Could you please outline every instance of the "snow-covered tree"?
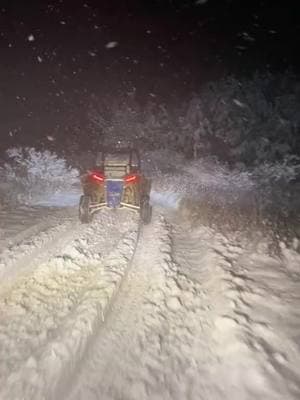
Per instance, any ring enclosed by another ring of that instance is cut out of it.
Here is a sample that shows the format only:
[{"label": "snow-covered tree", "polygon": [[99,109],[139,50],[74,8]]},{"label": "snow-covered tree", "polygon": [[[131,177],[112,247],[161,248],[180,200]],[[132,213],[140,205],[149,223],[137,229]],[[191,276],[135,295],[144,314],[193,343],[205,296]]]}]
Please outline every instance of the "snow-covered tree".
[{"label": "snow-covered tree", "polygon": [[299,84],[293,77],[265,75],[256,74],[252,79],[238,80],[232,77],[209,83],[203,87],[199,94],[192,99],[187,107],[185,116],[180,123],[183,136],[189,136],[194,157],[204,152],[214,154],[228,161],[241,161],[248,165],[259,164],[265,161],[283,160],[286,156],[299,153],[300,148],[299,127],[300,112],[298,108],[300,92]]},{"label": "snow-covered tree", "polygon": [[88,120],[88,130],[95,141],[99,144],[112,145],[120,141],[126,141],[131,142],[141,138],[142,114],[140,107],[135,98],[135,93],[131,92],[116,98],[111,97],[102,99],[95,96],[93,96],[89,105],[87,116]]},{"label": "snow-covered tree", "polygon": [[3,197],[8,201],[14,203],[19,201],[23,203],[29,202],[34,198],[47,194],[70,188],[78,182],[78,171],[67,164],[66,160],[59,157],[55,153],[48,151],[39,151],[33,148],[11,148],[7,150],[7,162],[0,169],[1,182],[0,189],[0,194],[4,191]]}]

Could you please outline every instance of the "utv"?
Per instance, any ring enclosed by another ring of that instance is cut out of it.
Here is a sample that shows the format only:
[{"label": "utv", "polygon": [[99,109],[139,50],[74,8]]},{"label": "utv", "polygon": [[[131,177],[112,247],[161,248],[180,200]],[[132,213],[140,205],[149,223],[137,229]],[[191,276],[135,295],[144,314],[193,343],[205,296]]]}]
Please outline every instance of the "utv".
[{"label": "utv", "polygon": [[80,197],[79,210],[79,218],[82,223],[87,223],[91,222],[94,214],[98,211],[104,208],[127,208],[139,212],[141,219],[144,224],[150,223],[152,215],[152,208],[149,202],[150,200],[151,181],[142,174],[140,158],[137,150],[130,148],[121,149],[107,150],[98,153],[96,161],[96,166],[81,177],[81,182],[84,194]]}]

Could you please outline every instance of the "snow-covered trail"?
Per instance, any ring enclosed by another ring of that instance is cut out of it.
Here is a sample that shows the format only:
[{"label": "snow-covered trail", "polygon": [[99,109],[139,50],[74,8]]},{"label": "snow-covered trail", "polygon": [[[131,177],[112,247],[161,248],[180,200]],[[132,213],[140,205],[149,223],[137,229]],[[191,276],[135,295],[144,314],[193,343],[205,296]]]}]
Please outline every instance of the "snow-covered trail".
[{"label": "snow-covered trail", "polygon": [[17,277],[19,278],[30,272],[34,267],[44,261],[54,253],[61,251],[67,242],[77,235],[80,228],[74,208],[65,208],[61,209],[57,208],[33,207],[21,207],[14,210],[4,209],[0,210],[0,227],[2,234],[0,238],[0,276],[2,283],[0,292],[12,281]]},{"label": "snow-covered trail", "polygon": [[[198,344],[189,328],[190,325],[194,326],[201,313],[201,290],[197,290],[196,286],[183,275],[179,275],[175,264],[172,259],[172,241],[170,228],[159,214],[154,217],[153,225],[144,229],[131,269],[119,292],[116,300],[106,321],[99,331],[74,379],[75,385],[68,399],[130,399],[161,398],[165,399],[186,398],[186,392],[189,385],[189,374],[194,368],[194,351]],[[202,360],[207,360],[210,356],[207,351],[202,356]]]},{"label": "snow-covered trail", "polygon": [[299,355],[299,299],[300,282],[284,270],[288,265],[265,255],[263,247],[256,253],[251,245],[235,238],[230,239],[207,228],[201,227],[197,230],[191,230],[177,221],[172,225],[165,222],[164,218],[156,215],[153,224],[144,230],[132,267],[119,292],[116,300],[106,319],[94,338],[72,381],[67,381],[58,398],[71,400],[122,399],[151,399],[256,400],[261,398],[269,400],[298,399],[300,394]]},{"label": "snow-covered trail", "polygon": [[300,350],[299,343],[300,321],[300,256],[296,251],[282,247],[282,258],[271,257],[268,253],[268,244],[265,238],[257,236],[256,242],[238,235],[226,235],[204,226],[193,227],[175,212],[155,208],[152,223],[141,230],[140,238],[136,214],[124,210],[100,212],[91,225],[82,225],[77,220],[76,211],[46,209],[42,221],[39,217],[40,209],[32,210],[32,219],[25,210],[2,218],[24,222],[9,233],[1,250],[2,281],[0,293],[0,400],[92,400],[96,399],[125,400],[179,399],[196,400],[298,400],[300,396]]},{"label": "snow-covered trail", "polygon": [[61,245],[52,247],[50,255],[45,248],[41,252],[48,254],[43,262],[37,257],[31,270],[12,280],[0,294],[0,399],[37,399],[50,398],[62,380],[66,379],[72,371],[73,367],[85,351],[86,344],[93,334],[95,327],[104,316],[107,308],[122,279],[137,242],[138,226],[136,214],[121,211],[117,213],[102,212],[91,225],[78,225],[74,218],[72,221],[74,229],[66,232],[64,237],[57,236]]},{"label": "snow-covered trail", "polygon": [[300,320],[300,255],[292,249],[284,249],[281,259],[269,255],[268,240],[258,233],[254,242],[241,233],[225,235],[205,227],[193,228],[187,236],[184,226],[179,226],[179,234],[174,244],[177,254],[177,260],[190,278],[200,283],[204,294],[201,305],[209,310],[202,320],[202,325],[206,327],[202,334],[218,360],[207,365],[205,383],[206,390],[200,399],[232,399],[237,400],[272,399],[298,399],[300,395],[300,350],[299,346]]},{"label": "snow-covered trail", "polygon": [[39,236],[39,234],[49,229],[69,220],[76,214],[74,208],[67,208],[37,207],[29,207],[25,206],[23,207],[17,207],[14,209],[4,208],[0,209],[0,251],[2,252],[9,247],[15,246],[27,240],[28,241],[32,238]]}]

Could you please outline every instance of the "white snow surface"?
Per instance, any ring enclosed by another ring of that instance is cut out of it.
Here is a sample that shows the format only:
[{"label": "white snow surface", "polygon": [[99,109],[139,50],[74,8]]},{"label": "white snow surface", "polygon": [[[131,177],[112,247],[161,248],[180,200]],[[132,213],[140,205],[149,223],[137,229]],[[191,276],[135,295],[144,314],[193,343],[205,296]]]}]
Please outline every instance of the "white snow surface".
[{"label": "white snow surface", "polygon": [[[48,235],[49,240],[43,243],[46,249],[42,249],[37,237],[27,238],[24,243],[17,244],[15,251],[17,255],[11,264],[7,262],[6,266],[10,269],[15,267],[14,262],[18,265],[29,261],[28,253],[18,254],[19,248],[27,245],[32,258],[30,271],[17,277],[1,288],[0,305],[0,335],[1,339],[0,352],[0,399],[33,399],[56,398],[55,391],[62,379],[72,372],[74,361],[81,358],[98,322],[103,319],[110,302],[125,273],[137,241],[138,227],[135,214],[119,212],[118,216],[103,212],[92,226],[83,226],[73,220],[72,227],[65,222],[63,239],[59,234],[59,245],[55,240],[57,233]],[[40,260],[40,252],[46,253],[44,260]]]},{"label": "white snow surface", "polygon": [[297,252],[282,245],[283,257],[277,259],[268,255],[267,244],[261,236],[254,243],[232,235],[227,237],[209,228],[201,226],[191,228],[191,224],[175,214],[156,207],[152,223],[143,228],[139,237],[139,226],[136,214],[128,211],[99,213],[91,225],[81,225],[72,210],[30,209],[23,208],[9,215],[2,209],[2,226],[15,219],[15,227],[1,243],[2,279],[0,294],[0,398],[4,400],[29,399],[217,399],[298,399],[300,395],[299,308],[300,278],[300,257]]},{"label": "white snow surface", "polygon": [[48,207],[32,206],[0,209],[0,400],[7,400],[150,400],[154,399],[175,400],[298,400],[300,396],[300,269],[299,241],[296,237],[290,247],[281,243],[281,256],[271,256],[269,238],[257,231],[249,238],[246,232],[227,232],[199,224],[201,219],[181,214],[179,204],[182,198],[191,196],[201,201],[201,191],[210,188],[216,197],[221,193],[231,198],[247,196],[253,188],[250,176],[236,174],[217,168],[216,174],[207,163],[185,164],[180,174],[169,174],[167,164],[164,173],[155,175],[152,195],[153,219],[150,225],[141,227],[136,213],[128,210],[104,210],[98,213],[91,224],[80,224],[75,207],[62,207],[72,195],[72,190],[54,203],[49,189],[42,202]]}]

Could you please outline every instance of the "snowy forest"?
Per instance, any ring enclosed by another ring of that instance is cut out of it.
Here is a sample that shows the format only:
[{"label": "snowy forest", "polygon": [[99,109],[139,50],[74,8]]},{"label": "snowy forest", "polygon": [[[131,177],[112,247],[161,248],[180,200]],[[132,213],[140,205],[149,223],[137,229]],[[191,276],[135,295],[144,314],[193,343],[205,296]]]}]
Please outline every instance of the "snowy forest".
[{"label": "snowy forest", "polygon": [[299,101],[300,97],[300,83],[296,76],[289,72],[279,74],[256,74],[251,78],[241,78],[229,77],[207,83],[184,104],[177,100],[177,104],[167,105],[154,98],[142,107],[135,99],[135,92],[126,94],[117,99],[92,96],[87,104],[86,119],[83,126],[72,126],[73,134],[66,145],[66,149],[73,145],[79,148],[83,145],[80,141],[80,132],[85,131],[89,138],[84,144],[91,149],[103,142],[122,140],[134,142],[145,150],[155,150],[163,148],[180,152],[190,159],[195,159],[208,155],[217,157],[219,161],[228,163],[232,166],[242,164],[246,167],[258,166],[264,163],[289,162],[296,164],[300,151],[299,123],[300,119]]},{"label": "snowy forest", "polygon": [[[300,147],[300,83],[296,74],[291,71],[280,73],[256,73],[250,77],[237,78],[232,76],[205,83],[189,100],[182,102],[181,98],[170,104],[163,103],[153,94],[144,105],[137,100],[135,90],[117,97],[113,95],[97,96],[95,94],[87,95],[79,120],[74,113],[69,124],[64,127],[68,133],[61,136],[57,131],[36,143],[29,142],[21,147],[8,149],[2,167],[2,181],[17,180],[17,185],[1,196],[17,199],[21,196],[9,192],[17,187],[23,193],[28,188],[43,191],[47,185],[56,190],[56,186],[60,184],[65,185],[64,170],[68,165],[82,172],[94,162],[95,150],[104,146],[113,146],[118,142],[135,144],[143,154],[164,152],[162,158],[174,158],[165,154],[178,154],[181,158],[179,164],[215,162],[215,174],[220,167],[232,174],[248,174],[255,183],[255,190],[251,196],[252,201],[243,212],[247,214],[247,221],[252,220],[254,207],[256,223],[268,225],[275,236],[280,232],[280,238],[288,234],[292,237],[299,231]],[[206,207],[211,208],[214,221],[224,224],[224,205],[220,208],[215,196],[211,196],[209,187],[204,189],[207,194],[205,201]],[[68,183],[74,183],[76,174],[74,171]],[[45,165],[44,170],[38,167],[41,158]],[[29,175],[30,185],[24,177],[24,173]],[[157,167],[163,162],[156,157]],[[171,163],[169,169],[180,167]],[[243,225],[243,218],[235,216]],[[57,164],[52,163],[57,157]],[[233,207],[227,204],[226,209]],[[204,208],[203,197],[201,203]]]}]

